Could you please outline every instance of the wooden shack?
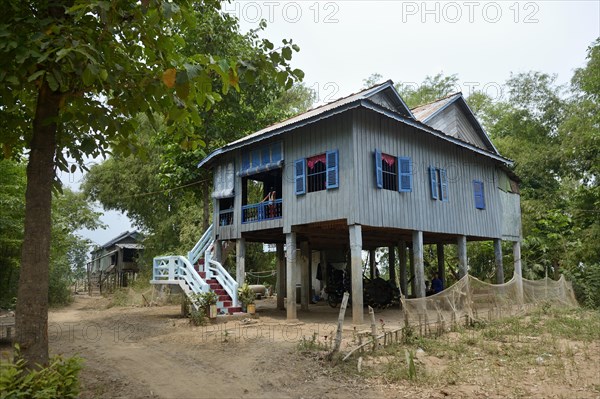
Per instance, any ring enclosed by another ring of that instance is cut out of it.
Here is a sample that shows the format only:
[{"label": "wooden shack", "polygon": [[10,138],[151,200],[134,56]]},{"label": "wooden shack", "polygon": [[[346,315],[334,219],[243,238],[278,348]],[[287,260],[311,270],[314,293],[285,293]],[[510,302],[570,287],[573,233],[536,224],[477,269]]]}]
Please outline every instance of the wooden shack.
[{"label": "wooden shack", "polygon": [[141,234],[136,231],[126,231],[103,245],[96,247],[91,253],[91,258],[87,265],[88,285],[88,290],[91,295],[93,291],[98,290],[102,293],[106,291],[111,291],[118,287],[126,287],[130,282],[134,281],[139,270],[138,261],[139,256],[144,247],[141,243]]},{"label": "wooden shack", "polygon": [[405,104],[391,81],[383,83],[268,127],[218,149],[200,162],[199,166],[214,170],[214,236],[217,261],[223,241],[235,241],[237,250],[237,281],[240,285],[244,279],[246,242],[276,243],[278,262],[278,292],[287,292],[287,301],[279,295],[278,306],[287,309],[288,319],[296,319],[296,284],[301,286],[301,308],[308,309],[310,299],[310,267],[316,251],[323,265],[347,252],[351,270],[353,323],[363,322],[362,251],[386,247],[390,249],[390,274],[396,274],[396,252],[401,292],[407,293],[408,269],[412,270],[414,296],[425,296],[423,244],[437,244],[440,275],[444,276],[444,246],[457,245],[460,275],[468,273],[466,241],[490,240],[494,242],[498,282],[504,281],[501,240],[513,241],[516,263],[515,271],[520,272],[520,203],[517,178],[508,168],[512,161],[500,155],[460,93],[455,94],[411,110]]}]

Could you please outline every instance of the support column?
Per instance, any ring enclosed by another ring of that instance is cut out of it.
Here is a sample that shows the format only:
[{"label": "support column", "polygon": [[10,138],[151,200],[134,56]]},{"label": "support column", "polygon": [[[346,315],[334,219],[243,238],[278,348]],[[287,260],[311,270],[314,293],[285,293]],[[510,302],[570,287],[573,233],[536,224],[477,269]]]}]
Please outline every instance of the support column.
[{"label": "support column", "polygon": [[405,240],[400,240],[398,246],[399,258],[400,280],[400,286],[403,297],[407,297],[407,248]]},{"label": "support column", "polygon": [[277,309],[281,310],[285,309],[284,301],[286,288],[285,268],[284,245],[279,242],[276,246],[277,277],[276,290],[277,288]]},{"label": "support column", "polygon": [[369,258],[370,272],[370,276],[371,280],[375,279],[376,274],[375,273],[375,250],[369,250]]},{"label": "support column", "polygon": [[287,285],[286,293],[287,315],[287,320],[292,320],[297,319],[296,300],[296,284],[294,271],[296,266],[296,233],[286,233],[286,251],[287,255],[286,268],[286,287]]},{"label": "support column", "polygon": [[445,267],[444,244],[438,242],[437,247],[437,269],[438,277],[441,279],[443,288],[446,289]]},{"label": "support column", "polygon": [[522,278],[522,271],[521,252],[520,241],[515,241],[513,244],[514,269],[514,273],[517,278],[517,293],[519,305],[524,303],[523,283]]},{"label": "support column", "polygon": [[308,251],[309,253],[308,242],[304,241],[300,243],[300,257],[299,261],[301,269],[301,310],[308,310],[309,299],[310,295],[309,290],[310,283],[309,266]]},{"label": "support column", "polygon": [[326,251],[321,249],[320,254],[321,274],[322,278],[320,288],[320,290],[322,290],[326,287],[328,279],[327,264],[327,260]]},{"label": "support column", "polygon": [[396,254],[395,247],[393,246],[389,246],[388,249],[388,258],[389,276],[389,280],[397,287],[398,285],[396,279]]},{"label": "support column", "polygon": [[413,263],[415,271],[415,284],[416,292],[415,290],[416,297],[420,298],[426,296],[426,292],[424,270],[423,247],[423,231],[414,231],[412,237],[413,235]]},{"label": "support column", "polygon": [[220,240],[215,240],[214,245],[214,260],[222,264],[222,241]]},{"label": "support column", "polygon": [[351,254],[351,269],[352,291],[352,312],[353,324],[363,324],[363,291],[362,268],[362,258],[361,254],[362,248],[362,238],[361,225],[351,225],[349,228],[350,248]]},{"label": "support column", "polygon": [[462,279],[468,272],[467,255],[467,251],[466,242],[467,244],[466,236],[458,236],[457,243],[457,251],[459,263],[459,278]]},{"label": "support column", "polygon": [[412,242],[409,248],[409,273],[411,292],[411,296],[415,297],[416,293],[415,267],[414,256],[414,252]]},{"label": "support column", "polygon": [[239,238],[236,242],[236,280],[240,288],[244,284],[245,278],[245,238]]},{"label": "support column", "polygon": [[501,239],[494,239],[494,251],[496,270],[496,284],[503,284],[504,282],[503,260],[502,249],[502,243]]}]

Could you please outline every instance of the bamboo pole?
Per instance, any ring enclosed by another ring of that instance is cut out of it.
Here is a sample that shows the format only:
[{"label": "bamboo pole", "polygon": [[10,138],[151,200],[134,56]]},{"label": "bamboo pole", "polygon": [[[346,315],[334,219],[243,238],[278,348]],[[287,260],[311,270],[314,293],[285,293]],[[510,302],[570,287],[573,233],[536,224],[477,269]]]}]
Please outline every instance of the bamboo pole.
[{"label": "bamboo pole", "polygon": [[341,346],[343,326],[344,319],[347,305],[349,296],[349,292],[344,292],[339,314],[338,319],[337,331],[333,350],[332,350],[328,356],[328,359],[331,359],[335,353],[339,352],[340,346]]}]

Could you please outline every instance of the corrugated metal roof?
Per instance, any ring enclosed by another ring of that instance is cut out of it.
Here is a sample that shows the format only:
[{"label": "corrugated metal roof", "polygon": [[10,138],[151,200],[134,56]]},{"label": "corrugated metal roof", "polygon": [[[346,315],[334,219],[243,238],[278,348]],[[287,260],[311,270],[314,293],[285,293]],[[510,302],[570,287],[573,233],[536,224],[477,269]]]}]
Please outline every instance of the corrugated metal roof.
[{"label": "corrugated metal roof", "polygon": [[[261,141],[308,124],[313,123],[351,109],[362,106],[375,110],[427,132],[458,145],[508,164],[513,163],[509,159],[502,157],[497,151],[475,118],[475,121],[483,133],[485,139],[494,151],[482,149],[469,143],[432,128],[424,122],[436,113],[458,99],[462,99],[462,92],[455,93],[436,101],[415,108],[407,112],[408,118],[398,112],[392,111],[370,101],[369,97],[389,88],[397,94],[392,81],[388,81],[324,105],[265,128],[226,145],[212,152],[198,164],[198,168],[209,164],[215,157],[241,147]],[[470,117],[474,117],[469,108]],[[402,105],[405,105],[398,95]]]},{"label": "corrugated metal roof", "polygon": [[443,98],[435,100],[435,101],[412,108],[411,110],[415,118],[420,121],[423,122],[427,121],[429,118],[441,110],[454,101],[460,96],[463,95],[459,92],[453,93]]},{"label": "corrugated metal roof", "polygon": [[116,246],[120,248],[133,249],[144,249],[144,247],[142,244],[134,243],[124,243],[122,244],[116,244]]},{"label": "corrugated metal roof", "polygon": [[[387,81],[334,101],[315,108],[308,111],[267,127],[224,146],[211,153],[199,163],[198,168],[210,162],[216,156],[248,143],[254,142],[271,137],[269,133],[277,131],[279,133],[289,130],[285,127],[295,126],[303,122],[307,122],[317,117],[325,115],[330,116],[332,111],[354,103],[362,99],[365,99],[386,89],[390,88],[397,94],[392,81]],[[412,116],[410,110],[398,95],[397,98],[408,115]]]}]

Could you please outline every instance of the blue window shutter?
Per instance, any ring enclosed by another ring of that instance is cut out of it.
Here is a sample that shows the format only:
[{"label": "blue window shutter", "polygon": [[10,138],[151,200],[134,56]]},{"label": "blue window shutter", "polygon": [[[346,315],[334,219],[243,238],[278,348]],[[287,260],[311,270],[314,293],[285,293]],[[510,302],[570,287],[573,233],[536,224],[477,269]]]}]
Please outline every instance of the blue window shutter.
[{"label": "blue window shutter", "polygon": [[431,195],[432,199],[438,199],[438,185],[436,168],[430,166],[429,169],[430,183],[431,191]]},{"label": "blue window shutter", "polygon": [[382,162],[382,158],[381,153],[379,150],[375,149],[375,160],[376,180],[376,184],[377,188],[383,188],[383,183]]},{"label": "blue window shutter", "polygon": [[441,198],[440,199],[445,202],[448,201],[448,186],[447,173],[446,169],[439,169],[440,175],[440,194]]},{"label": "blue window shutter", "polygon": [[398,187],[400,192],[412,192],[412,184],[413,180],[412,173],[412,163],[411,158],[407,157],[398,157],[398,173],[399,183]]},{"label": "blue window shutter", "polygon": [[296,195],[306,194],[306,188],[305,159],[300,159],[295,161],[294,177],[295,179],[295,191]]},{"label": "blue window shutter", "polygon": [[326,187],[327,189],[339,187],[339,182],[338,159],[338,149],[333,151],[328,151],[326,154]]},{"label": "blue window shutter", "polygon": [[242,153],[242,170],[245,170],[250,168],[250,160],[249,155],[246,151],[245,153]]},{"label": "blue window shutter", "polygon": [[475,180],[473,182],[474,193],[475,207],[478,209],[485,209],[484,187],[483,182]]}]

